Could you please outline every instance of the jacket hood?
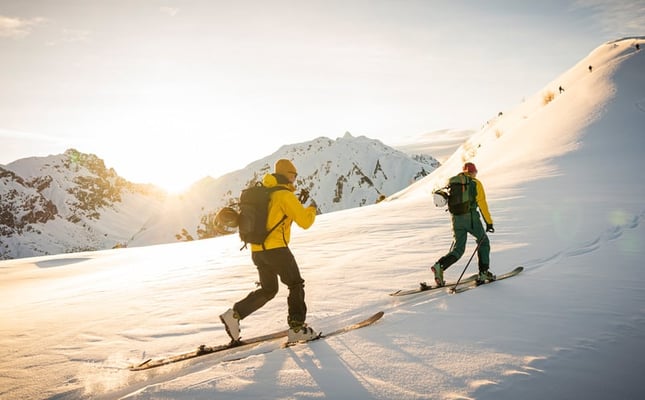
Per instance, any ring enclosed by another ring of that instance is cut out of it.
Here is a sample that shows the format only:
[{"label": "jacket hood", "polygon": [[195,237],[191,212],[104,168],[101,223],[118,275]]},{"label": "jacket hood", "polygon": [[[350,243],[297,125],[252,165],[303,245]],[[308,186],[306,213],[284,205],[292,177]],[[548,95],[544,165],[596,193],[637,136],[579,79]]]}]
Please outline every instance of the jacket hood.
[{"label": "jacket hood", "polygon": [[279,183],[278,180],[278,176],[275,174],[266,174],[263,178],[262,184],[266,187],[283,186],[289,189],[290,191],[295,192],[296,189],[294,185],[290,183]]}]

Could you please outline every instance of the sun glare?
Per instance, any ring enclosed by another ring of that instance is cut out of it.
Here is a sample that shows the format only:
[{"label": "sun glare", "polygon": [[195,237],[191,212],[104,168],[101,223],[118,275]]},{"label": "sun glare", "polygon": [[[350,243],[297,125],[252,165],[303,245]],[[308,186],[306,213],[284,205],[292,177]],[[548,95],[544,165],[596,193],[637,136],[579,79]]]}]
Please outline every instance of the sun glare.
[{"label": "sun glare", "polygon": [[179,174],[174,174],[174,176],[164,176],[162,181],[158,183],[153,182],[153,184],[159,186],[163,189],[170,194],[180,194],[186,192],[190,187],[198,178],[191,180],[187,177]]},{"label": "sun glare", "polygon": [[[216,103],[213,99],[199,93],[191,93],[192,99],[181,91],[174,91],[169,86],[163,96],[155,97],[151,95],[156,92],[150,89],[150,96],[137,100],[146,104],[145,112],[130,112],[124,109],[121,117],[112,123],[108,122],[96,130],[97,136],[111,140],[101,142],[100,149],[95,141],[88,139],[97,154],[105,155],[106,161],[116,169],[123,178],[136,183],[151,183],[173,194],[181,194],[196,182],[208,176],[215,178],[243,167],[249,163],[264,156],[273,149],[257,138],[257,132],[265,132],[266,120],[250,121],[244,108],[236,108],[224,102]],[[208,120],[217,115],[218,127],[213,127]]]},{"label": "sun glare", "polygon": [[194,183],[208,174],[207,170],[196,160],[194,155],[181,150],[178,145],[176,151],[168,150],[165,145],[156,147],[149,151],[141,151],[136,149],[149,148],[149,144],[143,145],[136,144],[126,148],[121,147],[105,149],[107,167],[113,167],[119,176],[130,182],[138,184],[152,184],[164,190],[170,194],[180,194],[184,192]]}]

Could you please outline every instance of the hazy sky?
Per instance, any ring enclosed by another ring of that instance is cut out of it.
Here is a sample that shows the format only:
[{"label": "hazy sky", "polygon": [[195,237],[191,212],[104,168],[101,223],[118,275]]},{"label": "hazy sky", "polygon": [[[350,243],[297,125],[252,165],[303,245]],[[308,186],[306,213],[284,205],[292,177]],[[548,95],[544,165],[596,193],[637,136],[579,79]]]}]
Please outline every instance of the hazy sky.
[{"label": "hazy sky", "polygon": [[0,165],[32,155],[60,154],[68,147],[100,156],[124,178],[139,183],[150,182],[172,189],[185,186],[206,175],[215,177],[242,167],[277,150],[280,145],[307,141],[323,135],[335,139],[348,131],[356,136],[363,135],[394,145],[407,138],[442,129],[477,129],[500,111],[516,106],[606,41],[645,34],[645,0],[522,1],[320,0],[273,1],[269,0],[0,0]]}]

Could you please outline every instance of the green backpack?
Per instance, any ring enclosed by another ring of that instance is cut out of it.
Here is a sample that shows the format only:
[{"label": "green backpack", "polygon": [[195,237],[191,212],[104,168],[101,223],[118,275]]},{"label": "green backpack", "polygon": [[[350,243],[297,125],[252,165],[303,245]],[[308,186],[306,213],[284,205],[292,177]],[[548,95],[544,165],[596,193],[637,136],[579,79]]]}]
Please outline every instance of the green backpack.
[{"label": "green backpack", "polygon": [[475,196],[476,198],[476,186],[474,181],[469,177],[463,173],[457,175],[450,178],[448,186],[449,190],[448,203],[448,208],[451,213],[455,215],[460,215],[469,213],[471,211],[471,207],[476,207]]}]

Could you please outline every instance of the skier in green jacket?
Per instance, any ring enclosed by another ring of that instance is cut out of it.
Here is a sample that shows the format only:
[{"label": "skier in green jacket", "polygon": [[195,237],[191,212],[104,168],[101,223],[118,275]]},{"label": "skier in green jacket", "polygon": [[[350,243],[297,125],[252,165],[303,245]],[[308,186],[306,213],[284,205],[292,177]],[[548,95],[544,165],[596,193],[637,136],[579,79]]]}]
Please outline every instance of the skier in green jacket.
[{"label": "skier in green jacket", "polygon": [[[494,280],[495,276],[489,271],[490,257],[490,242],[486,232],[494,233],[493,221],[489,211],[483,186],[481,182],[476,179],[477,169],[473,163],[468,162],[464,164],[462,174],[469,178],[469,189],[475,193],[475,200],[471,202],[470,209],[467,213],[458,215],[451,213],[454,240],[450,252],[439,259],[431,268],[435,277],[435,281],[438,286],[444,286],[443,272],[462,257],[465,251],[468,232],[476,238],[478,246],[477,250],[478,258],[479,274],[477,280],[481,282]],[[478,209],[486,224],[486,229],[483,227]]]}]

